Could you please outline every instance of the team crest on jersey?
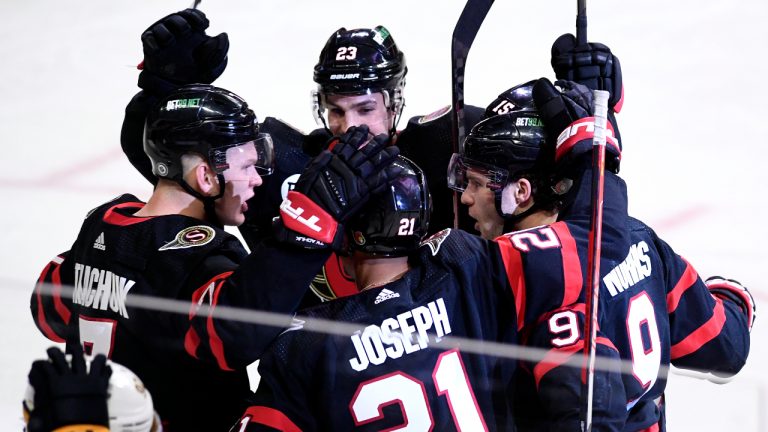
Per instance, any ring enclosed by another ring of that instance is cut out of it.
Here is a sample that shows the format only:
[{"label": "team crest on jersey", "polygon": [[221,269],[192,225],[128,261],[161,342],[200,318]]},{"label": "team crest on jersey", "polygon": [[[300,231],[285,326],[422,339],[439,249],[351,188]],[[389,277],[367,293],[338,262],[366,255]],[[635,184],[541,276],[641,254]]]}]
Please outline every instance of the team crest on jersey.
[{"label": "team crest on jersey", "polygon": [[423,116],[418,119],[418,124],[423,124],[437,119],[450,112],[451,107],[452,106],[448,105],[432,113]]},{"label": "team crest on jersey", "polygon": [[200,246],[210,243],[215,236],[215,232],[211,227],[199,225],[185,228],[177,234],[174,240],[159,248],[159,251],[178,249]]},{"label": "team crest on jersey", "polygon": [[430,248],[433,256],[436,256],[438,252],[443,241],[447,238],[451,231],[451,228],[447,228],[434,234],[425,240],[421,241],[420,247],[427,246]]}]

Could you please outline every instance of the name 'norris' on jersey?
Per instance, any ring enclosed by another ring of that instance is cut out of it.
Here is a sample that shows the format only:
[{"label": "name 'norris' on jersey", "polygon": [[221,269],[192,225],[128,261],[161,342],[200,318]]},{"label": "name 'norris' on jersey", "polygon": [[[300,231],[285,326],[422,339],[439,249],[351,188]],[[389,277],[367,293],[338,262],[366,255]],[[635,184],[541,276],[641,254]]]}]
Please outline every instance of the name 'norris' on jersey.
[{"label": "name 'norris' on jersey", "polygon": [[91,266],[75,263],[75,285],[73,295],[73,303],[96,309],[105,310],[109,309],[114,312],[118,313],[128,320],[129,317],[126,308],[125,303],[128,292],[136,282],[106,270],[102,270]]},{"label": "name 'norris' on jersey", "polygon": [[605,285],[612,297],[626,290],[645,278],[651,275],[652,268],[650,258],[647,254],[649,250],[648,245],[644,240],[632,245],[627,256],[624,261],[612,269],[603,279]]}]

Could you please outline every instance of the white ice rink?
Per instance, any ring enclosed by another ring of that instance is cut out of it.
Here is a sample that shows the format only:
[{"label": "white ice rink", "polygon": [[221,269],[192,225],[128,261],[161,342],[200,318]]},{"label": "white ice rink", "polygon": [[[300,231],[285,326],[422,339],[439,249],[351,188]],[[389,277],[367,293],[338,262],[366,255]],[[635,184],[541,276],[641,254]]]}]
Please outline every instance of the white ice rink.
[{"label": "white ice rink", "polygon": [[[722,274],[739,279],[752,290],[762,308],[768,307],[766,283],[768,224],[760,221],[766,210],[768,101],[765,80],[768,75],[768,4],[763,0],[594,1],[589,2],[589,39],[607,43],[622,60],[626,102],[619,118],[625,152],[622,173],[630,186],[630,211],[651,225],[704,276]],[[146,199],[152,190],[121,154],[119,136],[124,107],[136,90],[137,65],[142,57],[139,34],[156,19],[189,6],[191,1],[83,1],[0,0],[0,161],[0,224],[8,229],[0,255],[0,431],[21,430],[21,401],[30,364],[51,344],[36,330],[29,312],[29,295],[40,270],[54,254],[69,248],[87,210],[125,191]],[[306,131],[315,127],[309,105],[313,66],[325,40],[335,29],[386,25],[407,57],[409,67],[405,118],[430,112],[450,103],[450,35],[464,2],[460,0],[318,1],[303,0],[221,1],[206,0],[200,5],[212,21],[211,33],[228,31],[231,42],[229,66],[217,84],[245,97],[260,117],[277,116]],[[552,76],[548,60],[551,42],[560,34],[574,31],[576,1],[497,0],[479,33],[469,57],[466,78],[466,102],[483,106],[511,85],[542,76]],[[667,397],[670,431],[768,431],[767,317],[759,317],[752,335],[752,353],[746,368],[731,382],[723,386],[672,374]]]}]

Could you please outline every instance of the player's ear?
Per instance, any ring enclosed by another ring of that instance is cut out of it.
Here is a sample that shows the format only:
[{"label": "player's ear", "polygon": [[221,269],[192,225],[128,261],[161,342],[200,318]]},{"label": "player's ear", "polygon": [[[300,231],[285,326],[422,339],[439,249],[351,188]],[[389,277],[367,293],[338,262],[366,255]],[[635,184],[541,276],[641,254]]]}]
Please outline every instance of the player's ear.
[{"label": "player's ear", "polygon": [[521,207],[526,207],[532,203],[533,192],[531,183],[527,178],[522,178],[516,181],[518,186],[515,193],[515,200],[517,205]]},{"label": "player's ear", "polygon": [[209,196],[215,195],[218,191],[218,179],[215,173],[207,163],[203,162],[194,167],[194,172],[195,180],[200,192],[204,195]]}]

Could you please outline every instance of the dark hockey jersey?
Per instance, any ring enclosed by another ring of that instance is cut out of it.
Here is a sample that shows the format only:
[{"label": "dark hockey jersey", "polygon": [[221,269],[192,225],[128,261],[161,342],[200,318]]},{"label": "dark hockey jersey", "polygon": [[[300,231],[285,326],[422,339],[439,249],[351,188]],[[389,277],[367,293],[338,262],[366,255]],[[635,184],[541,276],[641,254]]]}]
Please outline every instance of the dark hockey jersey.
[{"label": "dark hockey jersey", "polygon": [[[423,244],[409,271],[398,281],[302,311],[295,321],[296,326],[282,335],[260,362],[261,383],[250,405],[232,431],[280,430],[285,431],[344,430],[384,430],[408,424],[409,430],[514,430],[512,384],[518,360],[480,353],[450,342],[452,337],[511,344],[517,343],[523,329],[536,324],[543,313],[576,302],[583,294],[543,281],[546,291],[536,292],[527,281],[561,271],[557,263],[563,263],[557,230],[567,228],[560,223],[546,245],[539,245],[535,239],[506,237],[492,243],[460,231],[445,231],[437,234]],[[303,316],[337,322],[355,323],[355,328],[331,335],[312,332],[302,328]],[[619,423],[623,420],[623,391],[599,386],[607,404],[619,402]],[[532,261],[547,262],[546,267],[525,264],[528,255],[537,255]],[[614,381],[621,384],[620,377],[614,375]]]},{"label": "dark hockey jersey", "polygon": [[[744,364],[749,350],[749,335],[746,315],[736,303],[714,297],[690,264],[678,255],[645,224],[627,215],[626,184],[614,174],[606,173],[603,218],[599,320],[600,331],[631,366],[631,370],[622,375],[627,420],[624,431],[638,431],[655,427],[664,428],[660,403],[666,382],[666,369],[671,365],[730,374],[738,372]],[[578,399],[580,379],[569,375],[570,368],[560,367],[557,362],[529,362],[517,383],[518,412],[529,413],[518,418],[522,430],[551,430],[552,419],[578,416]],[[525,343],[558,352],[580,355],[583,346],[582,339],[572,335],[583,330],[584,310],[581,304],[581,309],[548,316],[526,336]],[[565,224],[574,238],[578,253],[573,255],[574,269],[586,270],[590,206],[590,186],[591,172],[587,171],[574,187],[579,188],[573,204],[556,225]],[[583,273],[573,276],[574,283],[582,284]],[[565,343],[571,337],[575,343]]]},{"label": "dark hockey jersey", "polygon": [[[54,341],[83,345],[87,353],[102,353],[133,370],[144,382],[153,396],[155,407],[170,430],[225,430],[242,411],[242,400],[250,392],[245,367],[259,357],[268,344],[282,331],[282,327],[244,323],[197,313],[202,305],[215,310],[222,306],[234,306],[287,314],[295,313],[311,279],[327,258],[328,252],[293,252],[288,245],[262,243],[248,256],[238,239],[219,228],[196,219],[180,215],[145,217],[132,216],[144,204],[131,195],[124,195],[93,210],[87,217],[70,251],[57,257],[43,270],[36,288],[31,299],[32,316],[43,334]],[[175,300],[188,306],[174,312],[164,312],[165,300]],[[52,286],[53,296],[42,290]],[[291,322],[286,317],[284,327]]]}]

